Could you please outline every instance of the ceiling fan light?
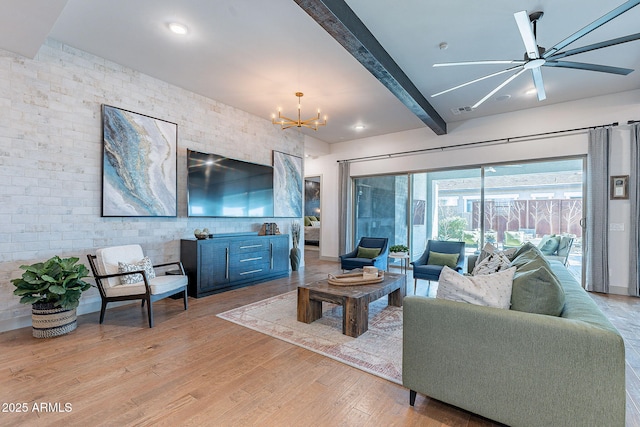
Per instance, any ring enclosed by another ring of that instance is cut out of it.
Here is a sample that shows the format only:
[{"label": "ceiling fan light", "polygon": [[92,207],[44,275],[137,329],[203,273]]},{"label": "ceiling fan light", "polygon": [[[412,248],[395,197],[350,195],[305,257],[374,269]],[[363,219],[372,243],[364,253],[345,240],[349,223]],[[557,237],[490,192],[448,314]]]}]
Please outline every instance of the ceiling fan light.
[{"label": "ceiling fan light", "polygon": [[175,22],[172,22],[168,24],[168,26],[169,30],[175,34],[180,35],[186,35],[188,31],[188,28],[183,24]]}]

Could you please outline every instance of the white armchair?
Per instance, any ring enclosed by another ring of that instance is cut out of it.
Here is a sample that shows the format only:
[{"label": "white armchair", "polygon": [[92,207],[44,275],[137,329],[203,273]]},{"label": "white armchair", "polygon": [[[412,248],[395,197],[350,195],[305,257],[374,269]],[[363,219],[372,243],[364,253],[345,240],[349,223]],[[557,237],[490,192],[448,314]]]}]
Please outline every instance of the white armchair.
[{"label": "white armchair", "polygon": [[[95,255],[88,254],[88,258],[102,301],[100,317],[100,323],[103,323],[107,303],[111,302],[142,299],[142,306],[147,303],[149,326],[154,327],[152,302],[183,292],[184,310],[188,308],[187,289],[188,279],[180,261],[156,265],[152,265],[148,258],[144,256],[141,245],[125,245],[98,249]],[[175,274],[155,276],[155,268],[164,268],[175,264],[181,274]]]}]

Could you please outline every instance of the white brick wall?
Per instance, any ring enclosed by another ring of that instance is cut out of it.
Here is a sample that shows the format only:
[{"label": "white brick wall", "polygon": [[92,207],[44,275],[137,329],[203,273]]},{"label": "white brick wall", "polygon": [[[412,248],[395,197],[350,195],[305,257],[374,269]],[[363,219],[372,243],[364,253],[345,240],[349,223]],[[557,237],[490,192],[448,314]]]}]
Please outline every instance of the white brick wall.
[{"label": "white brick wall", "polygon": [[[87,253],[94,253],[96,248],[111,245],[139,243],[155,263],[179,259],[179,239],[192,236],[193,229],[207,227],[214,233],[257,231],[263,221],[276,221],[284,233],[288,231],[290,219],[188,219],[186,205],[186,149],[211,152],[261,164],[272,164],[272,150],[303,156],[303,136],[294,131],[283,132],[266,118],[257,117],[49,39],[33,60],[0,50],[0,331],[30,324],[30,307],[19,304],[9,280],[21,274],[20,265],[42,261],[54,255],[79,257],[85,263]],[[178,124],[178,218],[101,218],[101,171],[102,149],[101,104],[106,104],[169,121]],[[94,310],[99,297],[94,289],[83,295],[79,313]]]}]

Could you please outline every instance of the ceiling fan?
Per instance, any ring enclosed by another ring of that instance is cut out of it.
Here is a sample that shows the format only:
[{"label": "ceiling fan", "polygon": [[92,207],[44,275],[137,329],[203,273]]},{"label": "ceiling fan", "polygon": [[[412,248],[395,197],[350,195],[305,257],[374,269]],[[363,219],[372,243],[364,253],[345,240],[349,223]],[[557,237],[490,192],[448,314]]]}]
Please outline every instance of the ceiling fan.
[{"label": "ceiling fan", "polygon": [[612,66],[566,61],[560,59],[570,56],[640,39],[640,33],[633,34],[561,52],[566,47],[601,26],[640,4],[640,0],[630,0],[619,6],[558,43],[549,49],[539,46],[536,37],[536,23],[543,16],[543,12],[534,12],[528,15],[526,11],[521,11],[514,14],[517,26],[526,49],[524,60],[489,60],[443,63],[434,64],[433,67],[497,64],[510,64],[514,66],[501,71],[490,74],[467,82],[432,95],[432,98],[483,80],[499,75],[514,71],[516,72],[471,107],[475,109],[493,95],[523,73],[530,69],[539,101],[546,99],[545,90],[541,70],[541,66],[578,69],[623,75],[631,73],[633,69],[614,67]]}]

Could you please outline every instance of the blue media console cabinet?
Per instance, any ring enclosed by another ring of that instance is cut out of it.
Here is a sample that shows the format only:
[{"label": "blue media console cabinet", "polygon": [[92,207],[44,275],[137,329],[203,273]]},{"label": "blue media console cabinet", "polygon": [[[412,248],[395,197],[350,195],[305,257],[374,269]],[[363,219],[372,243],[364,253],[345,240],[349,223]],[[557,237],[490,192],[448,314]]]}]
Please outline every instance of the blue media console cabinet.
[{"label": "blue media console cabinet", "polygon": [[289,276],[289,235],[266,235],[262,236],[254,233],[216,235],[212,238],[203,240],[189,239],[181,239],[181,261],[189,278],[189,295],[197,298],[282,277]]}]

